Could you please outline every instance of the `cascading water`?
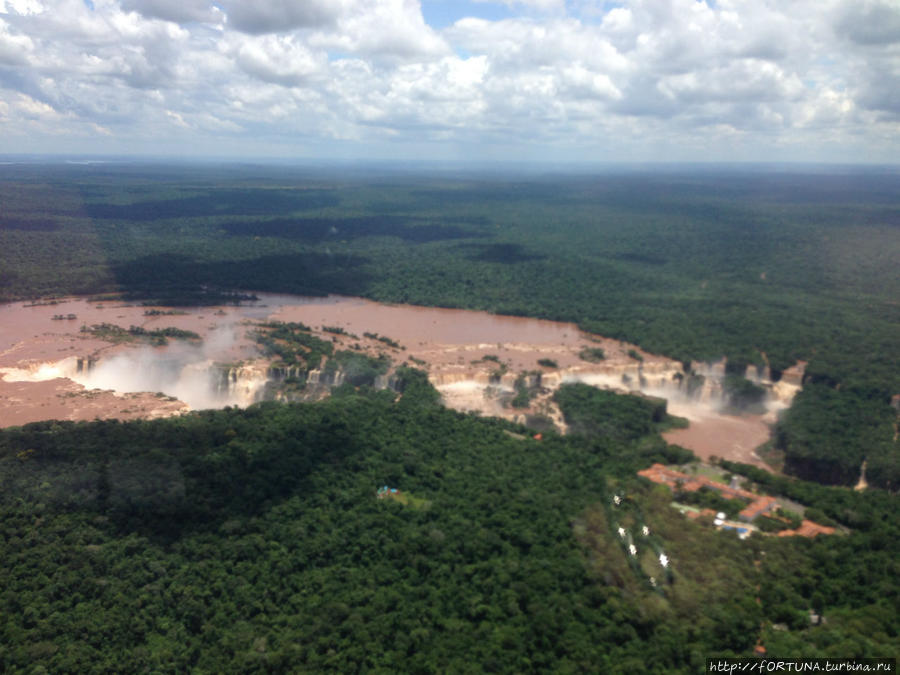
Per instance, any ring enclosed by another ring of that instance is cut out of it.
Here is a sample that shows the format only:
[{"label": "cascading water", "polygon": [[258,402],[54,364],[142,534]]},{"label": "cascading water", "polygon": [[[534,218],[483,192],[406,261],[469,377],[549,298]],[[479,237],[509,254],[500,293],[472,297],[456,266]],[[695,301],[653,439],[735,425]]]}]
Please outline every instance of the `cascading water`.
[{"label": "cascading water", "polygon": [[39,382],[57,378],[71,378],[82,366],[81,359],[74,357],[69,357],[60,361],[31,363],[22,367],[14,367],[0,368],[0,373],[6,381],[31,382]]},{"label": "cascading water", "polygon": [[66,372],[57,376],[68,377],[88,389],[112,390],[118,393],[159,392],[183,401],[194,409],[215,408],[230,405],[246,406],[260,399],[268,379],[267,367],[263,364],[252,363],[239,366],[222,366],[196,352],[187,350],[173,350],[167,353],[147,348],[127,352],[104,359],[80,358],[73,360]]},{"label": "cascading water", "polygon": [[[247,406],[263,398],[265,389],[271,378],[271,369],[264,363],[251,363],[234,366],[224,366],[207,362],[203,364],[193,364],[185,369],[205,370],[214,374],[215,380],[214,386],[215,398],[219,406],[224,405]],[[282,375],[278,379],[284,379],[288,375]],[[202,378],[202,374],[198,373],[198,379]]]},{"label": "cascading water", "polygon": [[[642,363],[610,365],[588,370],[579,368],[562,372],[562,382],[580,382],[600,387],[630,391],[665,398],[671,402],[700,405],[714,410],[728,405],[728,394],[725,387],[726,363],[723,359],[712,363],[694,362],[686,373],[681,365],[674,362],[665,362],[648,365]],[[802,372],[795,385],[787,381],[772,382],[768,368],[759,369],[755,366],[748,366],[745,378],[765,390],[764,405],[769,409],[776,409],[788,406],[799,389]]]}]

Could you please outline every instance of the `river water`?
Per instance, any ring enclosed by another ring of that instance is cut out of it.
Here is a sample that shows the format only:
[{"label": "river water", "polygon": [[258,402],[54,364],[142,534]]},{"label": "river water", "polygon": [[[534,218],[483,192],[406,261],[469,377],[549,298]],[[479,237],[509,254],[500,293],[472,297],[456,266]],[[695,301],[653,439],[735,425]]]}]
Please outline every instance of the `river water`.
[{"label": "river water", "polygon": [[[371,354],[386,352],[397,363],[412,359],[426,364],[430,377],[452,407],[511,417],[522,414],[499,405],[496,392],[509,389],[520,372],[541,372],[544,389],[552,391],[563,381],[600,382],[617,386],[628,380],[635,389],[641,377],[649,393],[662,394],[681,365],[670,359],[650,354],[630,344],[581,332],[574,324],[456,309],[383,304],[364,299],[338,296],[316,298],[260,293],[258,302],[249,305],[179,309],[183,314],[146,316],[147,307],[74,298],[53,305],[27,306],[20,302],[0,306],[0,427],[47,419],[74,419],[154,417],[180,413],[189,406],[156,393],[157,388],[170,395],[178,394],[195,408],[215,404],[207,397],[190,398],[191,387],[180,388],[142,375],[152,360],[180,359],[195,372],[211,362],[248,363],[259,357],[248,334],[254,322],[269,320],[302,322],[336,343],[336,349],[358,345]],[[690,402],[672,392],[669,411],[690,418],[691,428],[669,432],[664,437],[705,457],[712,455],[762,465],[752,450],[768,439],[771,419],[758,416],[736,417],[719,414],[711,402]],[[176,341],[164,348],[111,344],[83,334],[80,327],[104,323],[153,329],[169,326],[197,332],[203,339],[201,346],[185,346]],[[100,363],[123,364],[118,368],[98,369],[92,379],[75,371],[76,360],[92,356]],[[587,363],[578,354],[588,348],[602,348],[606,358],[600,363]],[[395,351],[362,335],[367,332],[390,338],[403,347]],[[499,387],[490,385],[490,375],[502,363],[508,372]],[[322,326],[343,328],[345,336],[321,331]],[[551,359],[557,366],[550,368],[538,366],[540,359]],[[549,394],[539,398],[547,414]],[[77,318],[54,320],[54,314]],[[241,403],[231,398],[220,404]]]}]

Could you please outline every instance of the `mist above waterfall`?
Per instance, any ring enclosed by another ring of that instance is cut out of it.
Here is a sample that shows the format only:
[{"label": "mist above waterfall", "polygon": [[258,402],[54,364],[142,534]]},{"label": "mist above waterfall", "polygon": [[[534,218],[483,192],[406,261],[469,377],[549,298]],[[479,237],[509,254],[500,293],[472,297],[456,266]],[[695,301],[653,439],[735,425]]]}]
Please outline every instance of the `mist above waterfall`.
[{"label": "mist above waterfall", "polygon": [[205,360],[199,350],[169,350],[164,354],[147,346],[99,361],[91,370],[73,375],[72,379],[89,389],[113,390],[117,392],[160,392],[184,401],[193,408],[220,407],[213,388],[213,380],[209,367],[212,363]]},{"label": "mist above waterfall", "polygon": [[[563,376],[563,383],[579,382],[599,387],[629,391],[666,399],[670,413],[693,420],[726,414],[763,414],[777,412],[788,405],[778,397],[789,394],[792,398],[794,391],[786,392],[774,387],[774,383],[760,377],[754,377],[752,381],[735,376],[725,376],[724,361],[714,364],[695,364],[690,374],[665,370],[656,373],[618,374],[584,372],[568,373]],[[745,386],[738,389],[731,380]]]},{"label": "mist above waterfall", "polygon": [[212,330],[202,345],[197,346],[176,342],[161,348],[139,347],[97,360],[92,367],[70,375],[73,380],[89,389],[113,390],[117,392],[159,392],[183,401],[194,409],[215,408],[230,405],[245,405],[252,403],[259,388],[265,384],[264,372],[261,382],[256,369],[244,367],[242,375],[250,375],[239,382],[236,374],[238,367],[219,366],[218,359],[227,354],[238,339],[234,325],[225,325]]}]

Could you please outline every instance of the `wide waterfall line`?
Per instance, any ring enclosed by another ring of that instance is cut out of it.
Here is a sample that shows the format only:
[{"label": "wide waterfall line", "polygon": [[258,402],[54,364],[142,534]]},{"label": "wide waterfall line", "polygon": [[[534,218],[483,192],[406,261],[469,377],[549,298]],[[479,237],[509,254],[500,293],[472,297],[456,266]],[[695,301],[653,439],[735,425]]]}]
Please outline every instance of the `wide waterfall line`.
[{"label": "wide waterfall line", "polygon": [[[307,371],[303,366],[274,365],[261,359],[226,365],[207,357],[202,350],[176,347],[162,351],[147,347],[126,351],[103,358],[95,356],[73,356],[54,363],[35,363],[23,368],[5,368],[2,373],[7,380],[38,381],[67,377],[89,389],[111,390],[120,393],[159,392],[185,402],[193,409],[245,406],[266,399],[293,400],[322,397],[333,387],[343,385],[347,376],[343,369],[326,362],[318,368]],[[429,380],[444,393],[450,406],[455,399],[465,400],[467,406],[481,406],[479,392],[511,393],[521,388],[551,392],[563,384],[578,382],[615,390],[665,398],[672,404],[698,412],[720,412],[730,404],[726,384],[729,370],[725,361],[691,363],[687,369],[678,361],[665,360],[587,363],[561,369],[518,373],[483,367],[431,370]],[[802,363],[774,380],[768,367],[748,366],[743,377],[765,394],[754,412],[772,412],[789,406],[801,385],[803,373]],[[389,373],[377,376],[373,384],[377,389],[392,388],[394,377]]]},{"label": "wide waterfall line", "polygon": [[[466,406],[479,405],[476,392],[514,392],[518,387],[551,392],[566,383],[582,383],[612,390],[664,398],[672,405],[699,414],[742,412],[734,392],[729,390],[727,362],[723,359],[715,362],[694,362],[686,369],[680,362],[666,361],[585,364],[551,371],[521,373],[507,372],[502,374],[482,368],[472,368],[430,373],[430,382],[443,392],[447,401],[466,400]],[[777,381],[773,381],[769,367],[748,366],[743,376],[751,386],[751,391],[759,397],[752,406],[744,411],[757,414],[774,412],[789,406],[800,388],[803,374],[801,364]]]}]

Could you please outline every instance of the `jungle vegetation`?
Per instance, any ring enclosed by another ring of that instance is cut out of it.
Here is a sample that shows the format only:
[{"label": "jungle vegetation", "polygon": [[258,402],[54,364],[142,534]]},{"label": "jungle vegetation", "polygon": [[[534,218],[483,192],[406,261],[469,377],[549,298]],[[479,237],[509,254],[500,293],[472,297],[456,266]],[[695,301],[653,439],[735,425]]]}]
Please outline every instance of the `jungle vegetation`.
[{"label": "jungle vegetation", "polygon": [[[894,656],[898,638],[898,499],[882,491],[871,495],[794,481],[787,490],[851,528],[846,535],[800,541],[754,537],[746,542],[685,519],[669,506],[671,492],[634,475],[654,461],[683,463],[691,456],[652,434],[653,410],[624,396],[633,433],[530,437],[522,427],[443,409],[424,372],[403,368],[397,383],[402,394],[343,385],[331,399],[314,404],[267,403],[152,421],[43,422],[0,431],[0,667],[5,672],[410,672],[698,672],[708,655],[748,655],[761,637],[772,655]],[[632,530],[645,523],[672,563],[669,581],[655,588],[648,583],[647,560],[633,561],[613,529],[620,522]],[[376,491],[387,484],[416,500],[379,500]],[[823,625],[809,623],[810,608],[827,617]],[[623,496],[622,509],[611,506],[613,494]]]},{"label": "jungle vegetation", "polygon": [[[534,439],[526,428],[445,410],[423,372],[402,366],[386,392],[372,387],[386,360],[339,350],[298,323],[261,326],[259,342],[299,377],[328,362],[359,374],[319,404],[266,404],[143,422],[41,423],[0,432],[0,671],[28,672],[216,672],[697,672],[708,655],[748,655],[759,641],[778,656],[896,656],[900,613],[897,497],[889,489],[847,490],[857,477],[864,458],[870,485],[896,490],[900,476],[893,396],[900,388],[899,186],[891,170],[669,170],[545,176],[379,173],[247,166],[125,165],[17,165],[0,167],[0,299],[8,301],[85,294],[175,305],[249,301],[259,292],[344,293],[385,301],[467,308],[577,322],[582,328],[690,363],[728,357],[732,400],[752,406],[759,392],[742,378],[747,366],[769,366],[775,378],[799,359],[808,361],[803,391],[778,426],[775,442],[794,478],[727,463],[766,492],[798,501],[814,521],[839,526],[840,534],[816,539],[751,537],[747,542],[688,521],[670,507],[671,493],[634,475],[653,462],[685,463],[691,453],[663,442],[656,432],[671,421],[652,400],[566,386],[556,395],[574,434]],[[671,580],[658,588],[647,582],[652,558],[629,556],[613,529],[617,519],[647,526],[672,560]],[[383,484],[408,492],[420,507],[375,497]],[[627,515],[612,508],[611,495],[624,495]],[[702,385],[702,376],[686,372],[689,387]]]}]

